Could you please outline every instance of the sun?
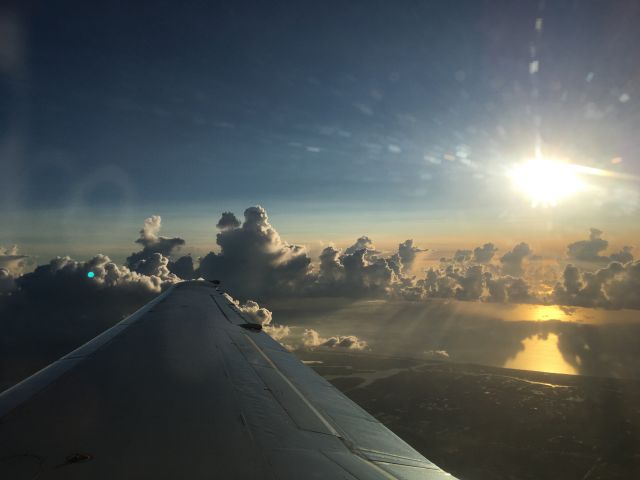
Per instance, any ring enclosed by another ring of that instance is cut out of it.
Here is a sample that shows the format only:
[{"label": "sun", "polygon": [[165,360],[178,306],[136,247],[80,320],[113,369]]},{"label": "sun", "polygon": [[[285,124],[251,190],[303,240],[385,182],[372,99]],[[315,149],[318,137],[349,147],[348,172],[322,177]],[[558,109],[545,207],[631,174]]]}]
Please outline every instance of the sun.
[{"label": "sun", "polygon": [[579,191],[583,186],[575,168],[571,164],[546,158],[537,158],[515,166],[509,173],[514,185],[524,194],[530,198],[533,206],[556,206],[559,201],[572,195]]}]

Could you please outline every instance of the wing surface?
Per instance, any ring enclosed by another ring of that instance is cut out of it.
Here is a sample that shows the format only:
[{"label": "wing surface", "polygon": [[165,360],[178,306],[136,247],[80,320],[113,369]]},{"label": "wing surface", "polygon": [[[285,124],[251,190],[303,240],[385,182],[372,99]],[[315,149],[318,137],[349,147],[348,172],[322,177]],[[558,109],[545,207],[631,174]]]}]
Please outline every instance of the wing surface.
[{"label": "wing surface", "polygon": [[0,395],[0,479],[112,479],[116,478],[191,479],[312,479],[433,480],[454,478],[438,468],[263,332],[225,299],[218,287],[206,282],[193,281],[177,284],[116,326]]}]

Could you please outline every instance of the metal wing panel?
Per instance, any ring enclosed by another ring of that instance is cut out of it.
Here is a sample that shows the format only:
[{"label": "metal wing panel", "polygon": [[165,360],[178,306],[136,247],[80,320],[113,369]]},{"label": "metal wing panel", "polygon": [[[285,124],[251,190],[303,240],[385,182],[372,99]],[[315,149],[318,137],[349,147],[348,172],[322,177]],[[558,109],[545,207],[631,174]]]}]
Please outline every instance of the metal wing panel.
[{"label": "metal wing panel", "polygon": [[252,479],[342,478],[347,479],[434,478],[443,473],[264,333],[239,327],[247,321],[216,288],[206,282],[185,282],[174,287],[107,332],[0,396],[0,478],[38,475],[39,479],[74,478],[209,478],[213,477]]}]

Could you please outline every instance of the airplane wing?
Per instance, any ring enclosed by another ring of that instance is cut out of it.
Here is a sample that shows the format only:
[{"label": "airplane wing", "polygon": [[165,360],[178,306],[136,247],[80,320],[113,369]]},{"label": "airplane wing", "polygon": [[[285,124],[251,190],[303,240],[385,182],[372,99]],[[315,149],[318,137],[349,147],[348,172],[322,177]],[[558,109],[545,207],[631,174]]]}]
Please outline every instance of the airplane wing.
[{"label": "airplane wing", "polygon": [[215,285],[200,281],[178,283],[108,331],[0,395],[0,479],[116,479],[123,478],[184,479],[313,479],[432,480],[453,478],[429,461],[268,336],[230,304]]}]

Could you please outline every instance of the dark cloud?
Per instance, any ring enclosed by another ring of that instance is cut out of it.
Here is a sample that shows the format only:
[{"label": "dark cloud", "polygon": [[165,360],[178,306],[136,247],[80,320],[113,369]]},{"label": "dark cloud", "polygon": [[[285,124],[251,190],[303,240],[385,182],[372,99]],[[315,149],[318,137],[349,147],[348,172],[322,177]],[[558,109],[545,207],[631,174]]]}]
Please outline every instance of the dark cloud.
[{"label": "dark cloud", "polygon": [[461,263],[469,261],[472,257],[472,251],[470,250],[456,250],[453,257],[453,261],[456,262]]},{"label": "dark cloud", "polygon": [[298,294],[306,289],[313,280],[310,257],[303,246],[287,244],[269,222],[266,210],[260,206],[246,208],[244,214],[245,220],[241,226],[233,226],[229,212],[220,221],[224,228],[218,233],[216,241],[221,251],[217,254],[212,252],[202,258],[196,274],[208,280],[218,279],[224,282],[225,287],[235,296],[242,298],[264,298],[275,295],[285,295]]},{"label": "dark cloud", "polygon": [[591,228],[589,238],[588,240],[583,240],[572,243],[567,246],[567,253],[570,259],[586,261],[600,261],[605,259],[605,257],[600,256],[600,253],[607,249],[608,245],[607,241],[600,237],[604,233],[600,230],[595,228]]},{"label": "dark cloud", "polygon": [[490,274],[486,281],[487,288],[489,292],[488,301],[506,303],[506,302],[519,303],[528,303],[535,300],[530,291],[530,287],[524,279],[518,277],[506,276],[493,278]]},{"label": "dark cloud", "polygon": [[373,254],[365,248],[354,250],[350,248],[343,253],[333,247],[327,247],[322,251],[320,258],[319,273],[310,292],[316,295],[341,296],[384,296],[388,294],[397,276],[398,264],[394,261]]},{"label": "dark cloud", "polygon": [[0,267],[0,295],[8,294],[8,293],[13,291],[16,287],[15,278],[8,269]]},{"label": "dark cloud", "polygon": [[627,263],[633,261],[634,257],[632,253],[632,247],[628,246],[624,246],[621,251],[613,254],[609,256],[610,261],[615,261],[621,263]]},{"label": "dark cloud", "polygon": [[[79,346],[149,301],[164,289],[179,279],[173,275],[169,274],[163,261],[156,261],[155,271],[151,271],[151,262],[145,264],[145,268],[149,268],[149,275],[133,271],[127,267],[117,265],[104,255],[97,255],[86,262],[76,261],[68,257],[58,257],[28,273],[14,279],[14,287],[9,295],[0,295],[0,388],[15,382]],[[6,270],[0,270],[0,283],[5,284],[8,279]],[[88,272],[94,272],[94,278],[88,278]]]},{"label": "dark cloud", "polygon": [[498,249],[497,249],[493,243],[486,243],[481,247],[476,247],[473,252],[473,261],[479,263],[489,263],[493,258]]},{"label": "dark cloud", "polygon": [[504,254],[500,259],[502,266],[502,271],[504,275],[521,276],[524,272],[523,264],[525,259],[526,258],[532,255],[532,251],[527,243],[522,242],[517,245],[510,251]]},{"label": "dark cloud", "polygon": [[418,283],[424,287],[427,296],[439,298],[456,298],[462,300],[479,300],[483,294],[486,275],[481,265],[471,265],[467,267],[458,267],[454,265],[450,265],[439,269],[430,268],[426,273],[426,278]]},{"label": "dark cloud", "polygon": [[217,228],[221,230],[237,228],[241,226],[241,223],[232,212],[223,212],[220,219],[216,225]]},{"label": "dark cloud", "polygon": [[590,307],[640,309],[640,261],[634,261],[624,265],[618,262],[612,262],[606,267],[593,272],[583,271],[571,264],[565,267],[562,282],[557,284],[554,290],[554,301],[560,304]]},{"label": "dark cloud", "polygon": [[350,255],[358,251],[363,250],[376,253],[375,248],[373,242],[370,238],[366,236],[361,236],[363,237],[358,238],[354,244],[344,250],[345,255]]},{"label": "dark cloud", "polygon": [[398,245],[398,255],[401,263],[403,267],[408,271],[412,266],[418,253],[427,251],[423,249],[414,246],[412,239],[408,239]]},{"label": "dark cloud", "polygon": [[126,260],[126,264],[131,270],[138,271],[145,268],[144,264],[148,261],[152,261],[153,254],[159,254],[165,257],[169,257],[176,252],[178,248],[185,244],[184,240],[178,237],[170,238],[159,236],[161,225],[161,217],[157,215],[153,215],[145,220],[142,228],[140,231],[140,236],[135,242],[143,246],[141,251],[132,253]]},{"label": "dark cloud", "polygon": [[168,266],[170,272],[173,273],[180,278],[186,280],[195,279],[195,270],[193,258],[189,254],[184,256],[180,257],[175,261],[169,261]]},{"label": "dark cloud", "polygon": [[622,263],[626,263],[633,260],[632,247],[624,246],[621,251],[608,256],[601,254],[607,249],[609,245],[608,241],[602,238],[604,232],[595,228],[590,228],[589,240],[583,240],[572,243],[567,246],[567,255],[572,260],[587,262],[603,262],[616,261]]}]

